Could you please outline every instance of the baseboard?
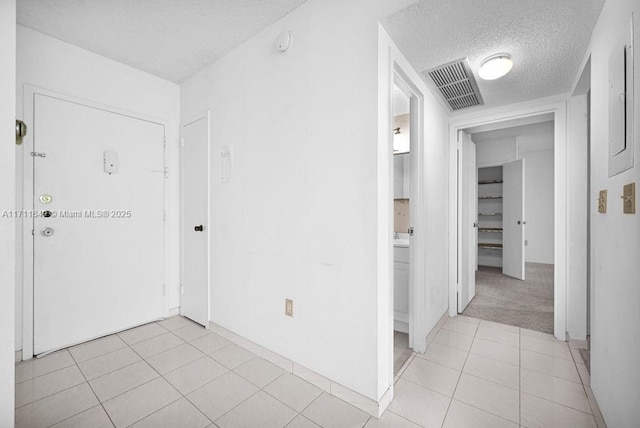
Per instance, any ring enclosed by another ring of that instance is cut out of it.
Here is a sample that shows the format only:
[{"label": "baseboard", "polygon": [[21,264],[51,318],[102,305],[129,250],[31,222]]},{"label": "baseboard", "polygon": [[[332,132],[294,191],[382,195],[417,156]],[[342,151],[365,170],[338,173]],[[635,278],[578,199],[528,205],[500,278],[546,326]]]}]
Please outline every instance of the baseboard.
[{"label": "baseboard", "polygon": [[394,330],[397,331],[404,333],[409,333],[409,326],[408,322],[403,321],[395,319],[394,320]]},{"label": "baseboard", "polygon": [[212,322],[209,322],[209,330],[240,346],[256,355],[261,357],[280,367],[286,371],[314,385],[324,391],[347,402],[373,416],[379,418],[393,399],[393,385],[390,386],[378,402],[352,390],[280,355],[233,332]]},{"label": "baseboard", "polygon": [[448,314],[448,310],[447,308],[436,324],[427,335],[425,339],[425,351],[431,343],[441,328],[449,318]]}]

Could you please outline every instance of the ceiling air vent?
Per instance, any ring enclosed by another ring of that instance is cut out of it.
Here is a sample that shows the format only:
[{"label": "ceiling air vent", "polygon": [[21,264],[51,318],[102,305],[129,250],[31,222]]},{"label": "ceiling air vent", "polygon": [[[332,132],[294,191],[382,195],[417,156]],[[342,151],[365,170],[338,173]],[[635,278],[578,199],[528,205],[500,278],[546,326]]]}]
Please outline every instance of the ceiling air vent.
[{"label": "ceiling air vent", "polygon": [[483,100],[472,72],[469,65],[468,59],[464,58],[429,70],[425,73],[432,79],[435,85],[449,105],[453,111],[484,104]]}]

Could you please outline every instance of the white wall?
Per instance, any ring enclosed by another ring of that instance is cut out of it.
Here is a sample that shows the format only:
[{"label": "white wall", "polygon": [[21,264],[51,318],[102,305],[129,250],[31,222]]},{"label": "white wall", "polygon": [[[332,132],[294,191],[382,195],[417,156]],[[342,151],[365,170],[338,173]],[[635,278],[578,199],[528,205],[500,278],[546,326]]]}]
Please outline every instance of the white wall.
[{"label": "white wall", "polygon": [[[449,175],[448,117],[437,97],[436,99],[418,75],[381,25],[379,33],[379,56],[378,165],[378,214],[378,259],[379,279],[389,274],[385,271],[385,262],[391,257],[387,252],[391,247],[388,221],[394,221],[385,217],[385,207],[390,207],[389,180],[392,151],[388,145],[391,101],[388,95],[393,82],[393,69],[394,63],[423,96],[422,147],[411,148],[418,181],[421,187],[420,192],[412,188],[411,199],[412,210],[418,206],[421,213],[420,218],[411,219],[414,231],[411,263],[423,262],[423,269],[416,272],[414,279],[414,294],[410,296],[414,314],[412,327],[414,349],[420,352],[425,351],[425,337],[434,327],[448,308],[449,288],[449,211],[449,188],[445,184]],[[379,280],[379,297],[390,289],[388,282]],[[379,354],[391,350],[391,364],[393,361],[392,348],[384,348],[384,342],[380,341]],[[386,317],[386,312],[380,310],[379,317]],[[422,254],[423,260],[416,259],[416,254]],[[384,368],[380,366],[380,378],[384,373]]]},{"label": "white wall", "polygon": [[573,237],[568,243],[567,330],[572,339],[586,339],[587,329],[587,213],[588,158],[587,129],[587,100],[585,95],[571,97],[568,102],[567,140],[568,150],[568,179],[570,189],[568,205],[568,222],[569,234]]},{"label": "white wall", "polygon": [[[15,41],[16,21],[16,9],[15,0],[0,1],[0,169],[0,212],[15,210],[15,136],[14,132],[15,118],[15,62],[16,46]],[[14,300],[15,268],[15,227],[12,219],[0,218],[0,258],[1,262],[0,277],[0,426],[7,427],[14,425]]]},{"label": "white wall", "polygon": [[636,427],[640,418],[640,372],[636,367],[640,358],[640,311],[638,307],[640,300],[640,214],[622,214],[622,185],[632,182],[640,183],[640,115],[638,111],[640,96],[640,55],[638,49],[634,49],[635,107],[635,159],[633,168],[613,177],[608,178],[608,68],[609,56],[614,48],[622,49],[613,45],[619,31],[628,31],[632,12],[635,16],[635,45],[640,41],[640,3],[636,0],[608,0],[605,5],[593,33],[591,44],[591,169],[592,173],[591,200],[595,201],[599,190],[608,189],[609,206],[607,214],[599,214],[595,203],[591,211],[592,252],[591,303],[591,385],[608,427]]},{"label": "white wall", "polygon": [[[233,155],[232,177],[228,184],[212,181],[212,264],[211,315],[212,321],[360,393],[377,401],[389,386],[386,372],[383,377],[377,369],[388,366],[391,315],[388,295],[389,267],[378,269],[378,251],[390,251],[390,229],[386,229],[388,249],[379,249],[379,231],[390,226],[390,211],[383,225],[377,215],[379,201],[378,104],[378,19],[408,5],[411,1],[365,1],[311,0],[181,85],[181,112],[183,120],[207,109],[211,111],[212,177],[218,177],[218,155],[224,144],[231,147]],[[282,30],[293,31],[294,45],[286,54],[276,51],[274,41]],[[294,299],[294,319],[284,316],[284,298]],[[390,210],[392,193],[386,178],[386,209]],[[377,318],[383,310],[388,316],[386,321]]]},{"label": "white wall", "polygon": [[[167,165],[171,168],[167,189],[169,243],[166,259],[168,272],[167,297],[167,308],[173,308],[179,306],[179,199],[178,188],[179,146],[179,86],[122,64],[71,45],[24,27],[18,25],[17,42],[18,49],[17,66],[17,113],[18,118],[23,118],[24,85],[31,85],[161,120],[167,123],[166,133],[167,141]],[[16,349],[22,349],[22,292],[21,269],[18,269],[16,300]],[[18,166],[20,175],[23,153],[18,150]],[[22,237],[18,234],[19,246]]]},{"label": "white wall", "polygon": [[472,139],[476,144],[477,149],[476,154],[476,162],[478,167],[489,166],[493,166],[513,161],[518,159],[517,154],[517,146],[515,137],[498,138],[480,141],[477,136],[479,134],[473,134]]},{"label": "white wall", "polygon": [[554,182],[553,121],[507,129],[473,134],[472,139],[476,144],[477,161],[478,167],[497,165],[520,159],[525,159],[525,218],[527,223],[525,233],[527,244],[525,248],[525,258],[527,262],[554,264]]}]

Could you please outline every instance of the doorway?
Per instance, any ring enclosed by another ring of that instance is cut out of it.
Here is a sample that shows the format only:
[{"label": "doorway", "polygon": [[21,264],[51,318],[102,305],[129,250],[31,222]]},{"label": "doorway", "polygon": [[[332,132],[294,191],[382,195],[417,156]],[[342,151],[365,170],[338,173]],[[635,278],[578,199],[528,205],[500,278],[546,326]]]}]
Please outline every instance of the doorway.
[{"label": "doorway", "polygon": [[[480,215],[476,219],[478,262],[479,269],[476,273],[476,286],[479,294],[462,313],[468,316],[551,334],[553,333],[553,204],[553,121],[545,116],[537,118],[541,122],[522,125],[511,123],[503,124],[503,128],[487,131],[470,130],[470,139],[475,142],[478,156],[474,167],[477,172],[477,211]],[[469,206],[462,206],[463,211],[470,211]]]},{"label": "doorway", "polygon": [[411,242],[410,238],[411,218],[411,94],[402,89],[400,81],[393,84],[392,109],[393,163],[393,197],[393,269],[394,287],[393,291],[394,311],[394,375],[396,375],[412,354],[412,350],[410,346],[410,264]]},{"label": "doorway", "polygon": [[161,318],[164,312],[164,125],[105,107],[42,90],[27,89],[25,93],[27,120],[34,127],[30,137],[25,140],[24,173],[24,204],[34,215],[24,219],[24,320],[23,359],[58,349]]},{"label": "doorway", "polygon": [[[557,235],[557,192],[559,184],[555,178],[557,155],[561,151],[564,141],[557,142],[557,125],[554,114],[547,111],[522,117],[475,123],[471,126],[457,128],[462,134],[458,165],[465,168],[461,161],[472,156],[470,150],[465,150],[464,135],[468,134],[477,154],[474,171],[466,173],[467,177],[475,174],[477,198],[473,201],[466,197],[469,193],[463,186],[473,187],[460,171],[458,175],[459,196],[458,201],[458,239],[459,281],[456,293],[458,312],[468,316],[553,334],[559,320],[557,296],[556,265],[558,244]],[[474,251],[477,255],[475,265],[471,256]],[[477,242],[472,249],[468,242]],[[473,289],[478,292],[473,298]]]},{"label": "doorway", "polygon": [[181,265],[181,304],[180,311],[182,315],[206,327],[209,320],[210,294],[210,231],[209,227],[210,209],[210,129],[210,120],[208,112],[186,123],[182,128],[181,153],[181,234],[182,238]]}]

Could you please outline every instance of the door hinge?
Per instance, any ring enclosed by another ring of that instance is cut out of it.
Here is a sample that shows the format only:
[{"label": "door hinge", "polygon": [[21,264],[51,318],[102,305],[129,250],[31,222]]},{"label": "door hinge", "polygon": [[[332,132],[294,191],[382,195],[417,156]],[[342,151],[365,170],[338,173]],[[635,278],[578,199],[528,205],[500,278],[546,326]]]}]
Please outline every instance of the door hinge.
[{"label": "door hinge", "polygon": [[164,174],[165,178],[169,178],[169,167],[165,167],[164,170]]},{"label": "door hinge", "polygon": [[166,147],[166,135],[163,135],[163,146]]},{"label": "door hinge", "polygon": [[166,211],[163,210],[163,221],[166,221]]},{"label": "door hinge", "polygon": [[181,147],[184,147],[184,138],[181,138],[180,143]]},{"label": "door hinge", "polygon": [[184,285],[181,284],[180,286],[180,290],[181,294],[184,294]]},{"label": "door hinge", "polygon": [[35,236],[35,230],[31,229],[33,230],[31,231],[33,236]]},{"label": "door hinge", "polygon": [[408,232],[409,236],[413,236],[414,234],[414,227],[409,227]]}]

